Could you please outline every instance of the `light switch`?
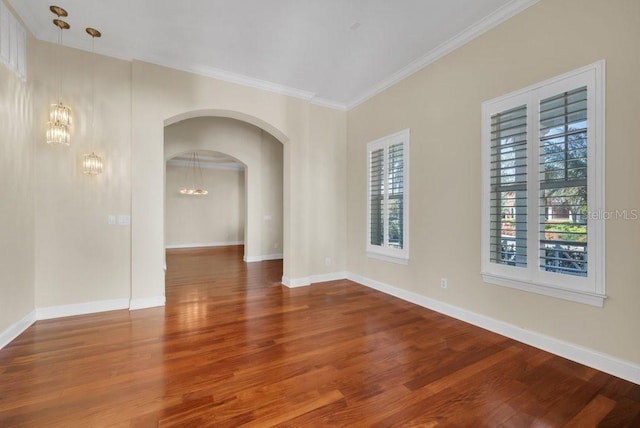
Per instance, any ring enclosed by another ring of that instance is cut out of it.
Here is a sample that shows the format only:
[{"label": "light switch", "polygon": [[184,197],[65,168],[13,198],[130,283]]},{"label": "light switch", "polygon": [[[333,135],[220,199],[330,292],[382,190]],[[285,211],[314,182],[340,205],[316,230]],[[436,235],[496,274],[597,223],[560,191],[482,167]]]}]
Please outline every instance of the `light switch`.
[{"label": "light switch", "polygon": [[108,215],[108,224],[111,225],[115,225],[116,223],[116,216],[114,215]]},{"label": "light switch", "polygon": [[130,216],[128,215],[118,215],[118,225],[130,225],[131,221],[130,220]]}]

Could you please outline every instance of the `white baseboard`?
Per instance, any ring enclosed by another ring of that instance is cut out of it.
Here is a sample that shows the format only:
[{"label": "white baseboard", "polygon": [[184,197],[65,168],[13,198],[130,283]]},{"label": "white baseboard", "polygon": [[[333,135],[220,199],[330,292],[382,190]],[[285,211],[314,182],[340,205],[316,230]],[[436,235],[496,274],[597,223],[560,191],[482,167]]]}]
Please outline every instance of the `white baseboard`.
[{"label": "white baseboard", "polygon": [[290,288],[294,288],[298,287],[307,286],[316,283],[336,280],[345,279],[347,278],[347,272],[335,272],[326,274],[312,275],[307,277],[295,278],[292,279],[285,276],[282,277],[282,283],[286,286]]},{"label": "white baseboard", "polygon": [[115,310],[128,309],[133,310],[160,306],[164,306],[165,302],[165,296],[157,296],[155,297],[129,300],[128,298],[88,302],[39,308],[32,311],[23,318],[12,325],[0,334],[0,350],[23,332],[37,320],[42,320],[110,311]]},{"label": "white baseboard", "polygon": [[79,315],[102,312],[129,308],[129,299],[125,298],[123,299],[116,299],[81,303],[40,308],[36,308],[36,314],[37,320],[42,320],[56,318]]},{"label": "white baseboard", "polygon": [[33,324],[36,320],[36,310],[33,310],[20,320],[8,327],[4,332],[0,333],[0,349],[4,348],[7,345],[12,341]]},{"label": "white baseboard", "polygon": [[345,279],[347,278],[347,272],[332,272],[334,273],[330,273],[315,275],[311,275],[310,279],[311,284],[316,283]]},{"label": "white baseboard", "polygon": [[278,254],[273,254],[254,256],[244,256],[243,259],[246,263],[257,262],[272,260],[276,260],[283,259],[283,254],[281,253],[276,253]]},{"label": "white baseboard", "polygon": [[281,281],[283,285],[284,285],[289,288],[294,288],[311,285],[311,282],[310,277],[308,277],[296,278],[292,279],[286,276],[283,276]]},{"label": "white baseboard", "polygon": [[131,299],[128,303],[127,307],[131,310],[135,310],[156,307],[165,306],[166,299],[164,295],[160,296],[157,296],[142,298]]},{"label": "white baseboard", "polygon": [[640,365],[625,361],[612,356],[542,334],[521,328],[509,323],[504,322],[424,296],[352,273],[348,273],[347,278],[353,281],[385,293],[488,330],[582,364],[635,383],[640,385]]},{"label": "white baseboard", "polygon": [[231,246],[244,245],[244,241],[230,241],[228,242],[208,242],[200,243],[178,244],[171,244],[165,245],[165,249],[176,249],[191,248],[208,247]]}]

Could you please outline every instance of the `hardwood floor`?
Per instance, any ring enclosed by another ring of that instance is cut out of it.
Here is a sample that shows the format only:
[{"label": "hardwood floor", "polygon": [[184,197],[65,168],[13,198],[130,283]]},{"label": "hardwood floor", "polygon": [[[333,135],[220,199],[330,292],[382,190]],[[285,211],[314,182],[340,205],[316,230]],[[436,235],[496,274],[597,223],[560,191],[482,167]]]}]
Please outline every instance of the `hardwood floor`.
[{"label": "hardwood floor", "polygon": [[281,286],[282,265],[280,261],[243,264],[241,247],[170,251],[168,258],[166,307],[134,311],[120,311],[37,322],[0,352],[0,427],[145,427],[310,426],[539,427],[640,426],[640,386],[622,380],[345,280],[292,289]]}]

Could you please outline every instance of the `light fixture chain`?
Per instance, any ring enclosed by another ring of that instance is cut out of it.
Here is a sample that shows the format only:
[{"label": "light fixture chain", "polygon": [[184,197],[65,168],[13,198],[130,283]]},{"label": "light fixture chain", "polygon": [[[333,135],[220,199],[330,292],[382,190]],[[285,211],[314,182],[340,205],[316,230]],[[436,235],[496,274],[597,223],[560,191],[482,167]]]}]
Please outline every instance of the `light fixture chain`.
[{"label": "light fixture chain", "polygon": [[92,43],[91,71],[92,75],[91,90],[91,128],[92,132],[91,139],[91,151],[94,152],[95,142],[95,89],[95,37],[93,36],[91,37]]}]

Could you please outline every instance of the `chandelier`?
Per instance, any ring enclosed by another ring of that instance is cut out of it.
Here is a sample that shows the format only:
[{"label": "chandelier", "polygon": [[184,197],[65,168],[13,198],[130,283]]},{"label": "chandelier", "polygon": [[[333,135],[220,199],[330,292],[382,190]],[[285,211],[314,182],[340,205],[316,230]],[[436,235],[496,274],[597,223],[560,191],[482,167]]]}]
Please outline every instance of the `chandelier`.
[{"label": "chandelier", "polygon": [[70,140],[71,112],[70,108],[62,103],[61,95],[62,89],[61,53],[62,39],[62,30],[71,28],[68,23],[59,18],[68,16],[66,10],[57,6],[51,6],[50,10],[58,17],[52,21],[58,29],[58,51],[57,55],[59,80],[58,85],[58,102],[50,106],[49,120],[46,135],[46,140],[48,144],[53,144],[70,145]]},{"label": "chandelier", "polygon": [[101,32],[93,28],[86,28],[86,33],[92,37],[92,60],[91,93],[91,114],[90,118],[91,126],[91,144],[92,150],[90,154],[84,154],[82,165],[84,174],[95,175],[102,173],[103,169],[103,159],[93,151],[93,147],[95,139],[95,52],[94,47],[95,39],[101,37]]},{"label": "chandelier", "polygon": [[199,158],[197,152],[193,152],[190,158],[187,172],[185,181],[191,184],[191,186],[186,186],[180,189],[181,194],[197,196],[207,195],[208,191],[203,188],[202,181],[202,173]]}]

